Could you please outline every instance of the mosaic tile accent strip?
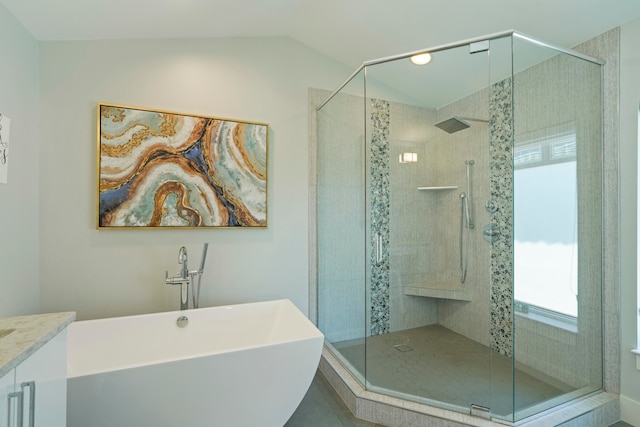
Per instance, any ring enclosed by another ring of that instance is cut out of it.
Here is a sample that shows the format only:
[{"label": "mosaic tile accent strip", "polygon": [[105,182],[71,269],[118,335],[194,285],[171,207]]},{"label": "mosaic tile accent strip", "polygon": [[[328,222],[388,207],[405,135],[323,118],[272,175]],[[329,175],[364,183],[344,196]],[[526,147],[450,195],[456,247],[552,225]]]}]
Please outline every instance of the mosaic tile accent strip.
[{"label": "mosaic tile accent strip", "polygon": [[513,323],[513,157],[512,153],[513,141],[512,78],[507,78],[493,85],[490,94],[490,189],[491,199],[498,205],[498,210],[492,214],[490,219],[500,232],[498,238],[491,243],[490,254],[490,271],[491,279],[490,310],[491,314],[490,329],[491,340],[490,348],[510,358],[513,353],[512,331]]},{"label": "mosaic tile accent strip", "polygon": [[[389,247],[390,190],[390,173],[389,169],[390,155],[389,128],[390,123],[389,102],[381,100],[371,99],[371,124],[372,132],[370,150],[370,186],[369,191],[371,200],[370,205],[371,282],[370,297],[370,336],[385,334],[390,331],[389,255],[388,251],[383,249]],[[377,266],[376,259],[377,238],[381,239],[382,252],[381,261]]]}]

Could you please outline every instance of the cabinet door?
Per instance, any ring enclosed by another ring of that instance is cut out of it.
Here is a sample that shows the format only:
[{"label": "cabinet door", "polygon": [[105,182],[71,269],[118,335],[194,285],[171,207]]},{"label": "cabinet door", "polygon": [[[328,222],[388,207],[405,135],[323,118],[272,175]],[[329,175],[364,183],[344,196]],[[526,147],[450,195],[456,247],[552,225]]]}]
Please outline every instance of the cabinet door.
[{"label": "cabinet door", "polygon": [[67,363],[66,356],[67,352],[66,329],[51,340],[23,362],[16,369],[16,375],[15,388],[24,390],[23,421],[23,426],[52,427],[66,427],[66,371]]},{"label": "cabinet door", "polygon": [[15,375],[15,370],[12,370],[8,373],[0,378],[0,427],[7,427],[8,417],[8,404],[9,394],[14,391]]}]

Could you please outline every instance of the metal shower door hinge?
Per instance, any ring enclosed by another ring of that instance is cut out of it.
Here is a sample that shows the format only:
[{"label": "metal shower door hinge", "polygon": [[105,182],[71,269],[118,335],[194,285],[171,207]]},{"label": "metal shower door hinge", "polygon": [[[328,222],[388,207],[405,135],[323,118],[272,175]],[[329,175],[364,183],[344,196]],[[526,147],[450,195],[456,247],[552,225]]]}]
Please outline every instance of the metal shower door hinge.
[{"label": "metal shower door hinge", "polygon": [[471,404],[470,414],[473,416],[482,417],[480,418],[490,419],[491,417],[490,409],[486,407],[484,407],[480,405]]},{"label": "metal shower door hinge", "polygon": [[471,54],[488,51],[489,49],[489,40],[485,40],[480,42],[472,43],[469,45],[470,51],[469,53]]}]

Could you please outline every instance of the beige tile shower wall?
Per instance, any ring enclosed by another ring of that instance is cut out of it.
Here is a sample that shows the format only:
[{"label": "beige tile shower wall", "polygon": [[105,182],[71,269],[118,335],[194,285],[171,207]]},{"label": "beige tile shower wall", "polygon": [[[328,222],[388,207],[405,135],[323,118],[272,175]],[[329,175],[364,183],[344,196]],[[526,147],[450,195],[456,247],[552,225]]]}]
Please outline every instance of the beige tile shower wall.
[{"label": "beige tile shower wall", "polygon": [[[425,108],[392,102],[389,106],[390,112],[390,127],[389,131],[390,151],[390,225],[389,229],[390,283],[389,301],[390,307],[390,330],[395,331],[437,323],[437,302],[432,299],[404,294],[404,287],[411,284],[424,283],[431,269],[429,252],[438,252],[430,235],[436,227],[434,224],[433,207],[438,201],[430,195],[416,189],[420,186],[431,185],[433,174],[433,145],[437,129],[433,127],[435,112]],[[417,163],[399,163],[400,153],[417,153]]]},{"label": "beige tile shower wall", "polygon": [[[312,214],[310,239],[317,240],[317,279],[310,287],[319,289],[316,297],[313,291],[310,303],[313,316],[330,341],[339,341],[362,337],[370,321],[369,290],[365,289],[367,261],[372,251],[365,240],[366,216],[372,213],[365,205],[365,189],[363,147],[365,135],[371,135],[371,123],[363,124],[365,102],[360,97],[342,94],[336,97],[318,114],[312,113],[329,95],[328,91],[309,89],[311,122],[315,123],[318,137],[318,148],[310,162],[318,169],[313,171],[311,191],[318,203],[311,201]],[[437,318],[436,300],[404,295],[403,285],[424,279],[426,243],[424,237],[429,228],[425,207],[430,201],[417,191],[417,187],[425,184],[426,144],[432,137],[433,112],[406,104],[390,103],[390,164],[392,208],[390,245],[387,249],[391,260],[390,289],[391,331],[435,323]],[[417,152],[419,163],[399,165],[398,157],[401,152]]]},{"label": "beige tile shower wall", "polygon": [[563,127],[574,127],[576,132],[577,150],[578,204],[579,211],[578,220],[579,249],[578,254],[578,333],[568,333],[561,329],[540,327],[516,314],[515,319],[515,352],[517,361],[576,387],[600,384],[602,359],[601,354],[602,325],[601,308],[601,281],[602,273],[601,250],[601,177],[602,171],[600,70],[598,66],[568,55],[560,54],[516,75],[514,92],[516,144]]},{"label": "beige tile shower wall", "polygon": [[[590,72],[588,66],[572,68],[569,75],[565,58],[559,56],[516,76],[516,130],[519,135],[531,134],[543,128],[565,124],[574,117],[578,117],[576,125],[581,146],[579,151],[580,209],[595,214],[581,217],[580,226],[581,240],[579,322],[579,333],[575,334],[516,316],[516,357],[519,362],[573,385],[580,386],[599,383],[601,356],[600,263],[600,232],[599,166],[601,162],[598,140],[602,132],[599,126],[600,107],[597,93],[598,85],[579,89],[573,84]],[[438,323],[482,343],[488,344],[489,304],[488,245],[481,236],[481,227],[489,218],[483,207],[488,189],[488,158],[484,146],[488,144],[488,136],[473,134],[468,130],[448,136],[456,138],[451,142],[462,143],[462,147],[440,156],[444,163],[451,165],[455,158],[460,159],[460,149],[473,140],[476,160],[474,171],[474,210],[478,218],[472,242],[472,256],[467,287],[473,292],[473,302],[440,301]],[[438,121],[454,115],[486,116],[487,94],[480,92],[442,109],[438,112]],[[610,51],[615,52],[615,31],[587,44],[584,52],[599,56]],[[605,271],[605,301],[615,301],[616,290],[615,268]],[[605,381],[615,387],[616,380],[613,356],[606,356]],[[437,227],[452,232],[453,236],[447,236],[447,231],[442,231],[436,241],[444,248],[444,242],[454,239],[458,228]],[[610,134],[606,139],[605,156],[614,157],[612,138]],[[615,217],[614,203],[605,205],[607,217]],[[605,188],[613,189],[614,181],[607,172]],[[453,172],[445,167],[438,172],[444,178]],[[605,328],[615,330],[615,323],[605,320]],[[441,252],[447,257],[457,259],[457,255],[445,250]],[[449,216],[457,216],[455,209],[448,206]],[[611,345],[609,352],[617,351],[617,345]],[[578,99],[568,106],[567,100]],[[604,254],[610,258],[615,251]]]},{"label": "beige tile shower wall", "polygon": [[[468,302],[449,300],[439,300],[438,315],[438,323],[450,329],[485,345],[489,345],[490,335],[489,244],[482,236],[482,227],[489,222],[489,215],[484,206],[485,202],[489,197],[489,128],[487,123],[471,122],[471,128],[452,134],[437,130],[437,155],[436,172],[439,180],[459,186],[458,190],[442,195],[435,214],[438,219],[436,223],[439,258],[437,260],[441,276],[450,288],[470,291],[472,301]],[[465,160],[475,160],[471,173],[471,186],[472,215],[475,225],[471,232],[468,273],[464,284],[460,284],[459,253],[459,241],[461,210],[460,193],[466,190]],[[483,90],[440,109],[438,113],[436,123],[456,115],[488,120],[488,90]]]},{"label": "beige tile shower wall", "polygon": [[604,204],[603,208],[605,233],[603,237],[604,257],[603,285],[604,363],[604,389],[615,394],[620,391],[620,325],[619,321],[620,293],[619,249],[619,207],[618,203],[619,183],[619,161],[618,157],[619,137],[619,117],[618,112],[619,104],[620,28],[616,28],[577,46],[576,50],[604,60],[603,75],[604,97],[603,101],[604,109],[603,115],[604,119]]}]

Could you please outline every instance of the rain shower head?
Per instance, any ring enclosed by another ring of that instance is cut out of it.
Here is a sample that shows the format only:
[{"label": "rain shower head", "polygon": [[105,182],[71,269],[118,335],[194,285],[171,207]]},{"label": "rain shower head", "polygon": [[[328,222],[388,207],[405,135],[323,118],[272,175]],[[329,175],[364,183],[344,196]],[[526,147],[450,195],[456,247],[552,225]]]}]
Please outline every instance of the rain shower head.
[{"label": "rain shower head", "polygon": [[465,117],[455,116],[451,118],[436,124],[435,126],[451,134],[468,128],[471,126],[467,121],[473,121],[485,123],[489,123],[488,120],[477,119]]},{"label": "rain shower head", "polygon": [[470,125],[465,121],[457,117],[453,117],[449,119],[436,124],[435,126],[451,134],[470,127]]}]

